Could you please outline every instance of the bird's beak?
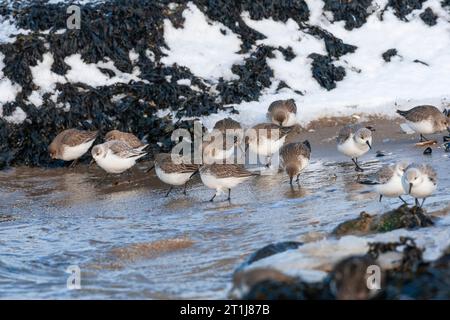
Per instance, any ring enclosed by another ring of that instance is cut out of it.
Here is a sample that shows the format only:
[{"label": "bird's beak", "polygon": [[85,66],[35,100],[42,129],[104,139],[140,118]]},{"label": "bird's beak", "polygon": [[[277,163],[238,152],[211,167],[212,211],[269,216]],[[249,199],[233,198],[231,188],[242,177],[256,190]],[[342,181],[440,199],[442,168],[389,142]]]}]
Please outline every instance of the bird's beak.
[{"label": "bird's beak", "polygon": [[411,182],[409,185],[409,189],[408,194],[410,194],[412,189],[413,185]]},{"label": "bird's beak", "polygon": [[369,147],[371,149],[372,148],[370,142],[368,141],[366,141],[366,143]]}]

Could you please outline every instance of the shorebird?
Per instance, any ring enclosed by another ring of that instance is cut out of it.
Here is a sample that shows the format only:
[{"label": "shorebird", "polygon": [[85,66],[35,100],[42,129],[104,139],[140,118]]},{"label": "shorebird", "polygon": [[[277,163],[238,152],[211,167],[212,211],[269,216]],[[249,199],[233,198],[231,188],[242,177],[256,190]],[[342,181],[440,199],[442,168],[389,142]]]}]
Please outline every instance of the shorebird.
[{"label": "shorebird", "polygon": [[204,184],[209,188],[217,190],[216,192],[210,200],[212,202],[216,196],[221,194],[226,190],[228,190],[228,196],[227,200],[230,201],[231,199],[231,189],[243,182],[249,178],[258,174],[251,172],[247,170],[242,166],[234,164],[212,164],[210,165],[205,165],[201,166],[199,170],[201,179]]},{"label": "shorebird", "polygon": [[270,168],[272,155],[279,151],[280,148],[284,145],[287,134],[299,126],[287,127],[281,127],[273,123],[263,123],[256,125],[247,131],[246,136],[247,141],[246,141],[248,148],[254,153],[266,157],[266,166]]},{"label": "shorebird", "polygon": [[111,140],[113,141],[108,141],[102,144],[97,145],[93,147],[91,152],[94,159],[98,165],[108,173],[121,173],[125,171],[134,166],[137,160],[147,154],[143,151],[137,148],[133,148],[125,142],[116,140]]},{"label": "shorebird", "polygon": [[97,137],[98,131],[85,131],[74,129],[67,129],[58,134],[53,140],[48,149],[51,159],[60,159],[66,161],[73,161],[70,167],[74,167],[76,164],[78,159],[86,153],[92,145]]},{"label": "shorebird", "polygon": [[299,185],[299,177],[301,172],[309,163],[310,158],[311,148],[309,141],[305,140],[304,142],[298,142],[290,143],[285,145],[280,149],[280,153],[283,167],[290,178],[290,183],[292,186],[293,178],[296,175],[296,181]]},{"label": "shorebird", "polygon": [[133,148],[139,149],[141,150],[145,149],[148,145],[149,144],[144,144],[141,140],[131,133],[123,132],[122,132],[118,130],[110,130],[105,136],[105,141],[108,141],[117,140],[125,142]]},{"label": "shorebird", "polygon": [[278,100],[271,103],[268,109],[267,117],[269,121],[280,126],[289,127],[295,125],[297,122],[296,113],[297,115],[297,108],[294,99],[290,99],[286,100]]},{"label": "shorebird", "polygon": [[420,134],[420,141],[429,141],[423,134],[432,134],[446,130],[450,132],[450,128],[449,126],[450,122],[448,117],[436,107],[429,105],[425,105],[421,106],[418,106],[406,111],[397,110],[397,113],[404,117],[412,130]]},{"label": "shorebird", "polygon": [[174,186],[179,186],[184,185],[183,194],[186,195],[186,190],[188,181],[198,172],[199,166],[195,164],[183,163],[181,160],[180,163],[174,162],[171,154],[167,153],[161,153],[155,155],[154,167],[156,174],[161,181],[171,186],[164,197],[168,197]]},{"label": "shorebird", "polygon": [[405,192],[415,198],[415,205],[418,206],[419,204],[418,198],[422,198],[423,199],[420,207],[422,207],[427,197],[428,197],[436,190],[437,184],[437,175],[435,171],[431,166],[424,164],[420,165],[416,164],[410,164],[406,169],[402,179],[403,189],[404,187]]},{"label": "shorebird", "polygon": [[365,171],[358,165],[358,158],[368,152],[372,147],[372,130],[368,128],[357,125],[347,125],[340,130],[337,139],[337,150],[347,156],[351,158],[356,167],[355,166],[355,170],[360,172]]},{"label": "shorebird", "polygon": [[375,190],[379,195],[379,201],[381,202],[383,196],[388,197],[397,197],[406,204],[406,202],[401,196],[406,193],[403,187],[402,178],[405,171],[408,165],[406,162],[400,162],[394,165],[386,165],[384,166],[374,174],[370,176],[367,180],[360,181],[361,184],[373,185]]}]

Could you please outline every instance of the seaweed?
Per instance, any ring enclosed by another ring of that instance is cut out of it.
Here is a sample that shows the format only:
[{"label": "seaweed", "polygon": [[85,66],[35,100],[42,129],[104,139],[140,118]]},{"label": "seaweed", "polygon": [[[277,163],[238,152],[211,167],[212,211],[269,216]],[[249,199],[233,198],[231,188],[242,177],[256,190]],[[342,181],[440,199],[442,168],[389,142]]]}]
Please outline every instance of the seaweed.
[{"label": "seaweed", "polygon": [[312,73],[313,77],[320,85],[328,90],[333,90],[336,86],[336,82],[343,80],[346,74],[345,69],[341,66],[336,67],[332,62],[331,58],[327,56],[322,55],[315,53],[313,53],[307,56],[313,60],[312,65]]},{"label": "seaweed", "polygon": [[434,13],[430,7],[428,7],[419,15],[420,17],[427,25],[432,26],[436,25],[437,24],[436,20],[437,21],[438,16]]},{"label": "seaweed", "polygon": [[273,52],[276,48],[262,45],[257,47],[255,51],[249,57],[244,60],[244,64],[236,64],[232,66],[232,72],[239,76],[239,80],[234,80],[226,82],[221,78],[216,88],[219,92],[223,104],[238,104],[244,101],[251,101],[258,100],[261,94],[262,89],[269,87],[272,83],[271,79],[274,76],[273,71],[268,65],[266,61],[267,58],[275,58]]},{"label": "seaweed", "polygon": [[396,49],[394,48],[390,49],[389,49],[382,54],[382,57],[386,62],[390,62],[392,58],[393,57],[397,55],[398,55],[398,53]]},{"label": "seaweed", "polygon": [[357,46],[352,45],[344,43],[342,40],[336,37],[331,33],[317,26],[308,26],[306,32],[312,35],[318,36],[320,38],[324,40],[326,49],[330,57],[338,58],[348,53],[352,53],[356,51]]},{"label": "seaweed", "polygon": [[404,21],[408,21],[409,20],[405,17],[409,14],[414,10],[421,9],[423,3],[427,0],[389,0],[387,7],[392,7],[394,11],[394,14],[399,18]]},{"label": "seaweed", "polygon": [[354,28],[359,28],[367,21],[367,17],[372,13],[369,7],[373,0],[350,0],[346,1],[338,0],[325,0],[324,10],[331,11],[333,14],[335,21],[345,21],[345,27],[347,30],[351,30]]}]

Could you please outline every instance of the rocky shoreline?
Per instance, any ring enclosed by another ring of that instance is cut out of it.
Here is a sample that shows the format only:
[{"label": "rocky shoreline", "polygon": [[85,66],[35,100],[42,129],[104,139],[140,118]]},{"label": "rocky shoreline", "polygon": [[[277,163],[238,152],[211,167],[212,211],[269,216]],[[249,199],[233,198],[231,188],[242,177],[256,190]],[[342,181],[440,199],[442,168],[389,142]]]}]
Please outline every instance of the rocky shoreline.
[{"label": "rocky shoreline", "polygon": [[[450,282],[450,248],[444,251],[441,257],[433,261],[424,261],[423,256],[424,249],[417,246],[413,238],[407,237],[400,237],[396,242],[377,242],[369,243],[367,252],[363,254],[351,254],[335,263],[322,281],[306,281],[300,277],[285,274],[275,268],[267,267],[252,267],[253,262],[290,250],[294,252],[304,244],[300,242],[285,242],[272,244],[258,250],[254,253],[236,269],[233,275],[233,286],[229,295],[232,299],[270,299],[298,299],[303,300],[328,299],[332,300],[337,299],[363,300],[374,299],[450,299],[449,290]],[[333,231],[330,236],[335,236],[353,234],[361,235],[371,232],[384,232],[403,227],[414,228],[430,226],[432,219],[420,208],[403,206],[375,217],[363,212],[359,218],[344,222]],[[379,270],[379,288],[369,288],[368,284],[372,275],[373,266]],[[412,220],[418,222],[411,225]]]}]

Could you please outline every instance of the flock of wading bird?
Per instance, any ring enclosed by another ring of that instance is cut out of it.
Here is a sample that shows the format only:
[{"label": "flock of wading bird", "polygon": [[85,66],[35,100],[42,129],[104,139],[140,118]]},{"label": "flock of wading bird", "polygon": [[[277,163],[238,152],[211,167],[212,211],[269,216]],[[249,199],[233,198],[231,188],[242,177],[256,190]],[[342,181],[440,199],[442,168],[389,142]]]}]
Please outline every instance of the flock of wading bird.
[{"label": "flock of wading bird", "polygon": [[[230,157],[234,157],[238,147],[245,146],[244,157],[248,149],[259,156],[266,158],[266,165],[270,166],[272,156],[279,151],[282,167],[290,178],[291,187],[294,179],[298,184],[300,174],[310,162],[311,146],[309,141],[286,143],[286,135],[299,128],[297,121],[297,108],[293,99],[275,101],[268,107],[267,117],[270,122],[258,124],[250,129],[253,134],[245,134],[240,123],[230,118],[222,119],[216,123],[213,130],[215,139],[201,144],[201,153],[205,161],[201,164],[177,160],[168,153],[162,153],[154,155],[154,165],[148,171],[154,168],[159,179],[170,186],[166,198],[174,186],[183,186],[185,195],[187,183],[197,172],[206,187],[217,190],[211,200],[221,193],[228,192],[227,200],[231,200],[231,189],[252,176],[261,174],[246,169],[244,165],[228,161]],[[406,163],[401,161],[393,165],[386,165],[361,183],[373,185],[376,192],[382,197],[398,197],[406,203],[401,195],[409,195],[415,198],[415,206],[419,205],[419,199],[423,199],[421,205],[435,191],[437,184],[437,176],[435,170],[427,164]],[[92,157],[98,165],[108,173],[122,173],[135,165],[136,161],[146,155],[146,145],[133,134],[113,130],[106,134],[104,143],[96,145],[91,150]],[[50,156],[54,159],[73,161],[72,165],[90,149],[97,137],[98,132],[69,129],[58,134],[49,146]],[[423,105],[404,111],[396,110],[406,120],[411,129],[420,134],[420,142],[429,140],[423,135],[450,130],[448,115],[433,106]],[[357,160],[372,148],[373,128],[360,125],[348,124],[339,131],[337,139],[337,150],[352,160],[358,173],[363,171]],[[234,143],[224,143],[229,138],[221,139],[231,131]],[[218,140],[212,147],[214,140]]]}]

